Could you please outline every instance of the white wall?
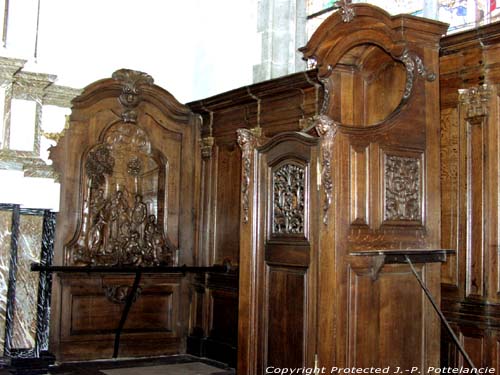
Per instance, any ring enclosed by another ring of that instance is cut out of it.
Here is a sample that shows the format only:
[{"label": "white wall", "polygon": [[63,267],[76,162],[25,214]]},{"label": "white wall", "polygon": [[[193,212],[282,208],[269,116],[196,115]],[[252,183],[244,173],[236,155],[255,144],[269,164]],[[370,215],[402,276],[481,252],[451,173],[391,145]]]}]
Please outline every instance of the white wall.
[{"label": "white wall", "polygon": [[115,70],[125,68],[140,70],[152,75],[156,83],[169,91],[182,103],[209,96],[252,83],[252,68],[260,55],[256,48],[256,0],[41,0],[37,63],[33,61],[37,0],[11,0],[11,11],[9,23],[8,50],[19,58],[30,59],[24,70],[50,73],[58,76],[57,84],[80,88],[102,78],[110,77]]}]

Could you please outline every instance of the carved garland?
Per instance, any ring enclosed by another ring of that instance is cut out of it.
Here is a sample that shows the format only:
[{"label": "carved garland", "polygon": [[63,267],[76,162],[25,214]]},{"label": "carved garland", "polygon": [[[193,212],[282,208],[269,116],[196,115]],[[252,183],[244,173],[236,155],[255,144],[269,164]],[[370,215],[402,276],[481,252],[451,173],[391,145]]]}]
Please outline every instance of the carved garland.
[{"label": "carved garland", "polygon": [[254,150],[258,143],[258,135],[255,130],[247,129],[237,129],[237,137],[238,143],[242,151],[242,172],[241,195],[242,217],[243,223],[248,223],[249,217],[249,194],[252,159]]},{"label": "carved garland", "polygon": [[337,126],[332,119],[325,115],[320,115],[315,118],[316,123],[315,128],[320,137],[322,137],[321,150],[321,180],[325,194],[323,208],[323,223],[328,225],[328,212],[331,205],[333,194],[333,185],[331,171],[331,163],[333,155],[333,143],[337,130]]}]

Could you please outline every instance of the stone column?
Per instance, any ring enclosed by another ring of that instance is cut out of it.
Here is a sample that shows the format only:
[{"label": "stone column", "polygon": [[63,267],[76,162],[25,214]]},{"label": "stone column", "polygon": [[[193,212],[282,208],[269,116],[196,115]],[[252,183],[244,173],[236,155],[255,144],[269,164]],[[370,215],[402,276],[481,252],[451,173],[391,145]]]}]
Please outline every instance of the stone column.
[{"label": "stone column", "polygon": [[297,49],[306,44],[306,0],[258,0],[257,31],[261,38],[261,61],[259,65],[254,65],[253,76],[253,82],[259,82],[265,80],[282,76],[306,69],[306,65]]}]

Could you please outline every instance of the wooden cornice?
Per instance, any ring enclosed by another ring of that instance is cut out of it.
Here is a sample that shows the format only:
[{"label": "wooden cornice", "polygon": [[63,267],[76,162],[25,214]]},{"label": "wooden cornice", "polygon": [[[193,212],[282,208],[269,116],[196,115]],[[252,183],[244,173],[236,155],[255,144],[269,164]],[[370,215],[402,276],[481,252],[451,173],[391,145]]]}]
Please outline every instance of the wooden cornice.
[{"label": "wooden cornice", "polygon": [[261,99],[271,96],[278,95],[282,92],[291,92],[289,90],[311,88],[320,85],[317,75],[317,71],[315,69],[304,72],[301,72],[251,85],[243,87],[220,94],[204,99],[191,102],[186,104],[193,112],[202,113],[210,111],[215,111],[256,102],[256,98]]},{"label": "wooden cornice", "polygon": [[483,47],[495,44],[500,43],[500,22],[496,22],[494,23],[470,30],[469,30],[443,37],[440,42],[440,56],[448,55],[460,50],[481,46]]}]

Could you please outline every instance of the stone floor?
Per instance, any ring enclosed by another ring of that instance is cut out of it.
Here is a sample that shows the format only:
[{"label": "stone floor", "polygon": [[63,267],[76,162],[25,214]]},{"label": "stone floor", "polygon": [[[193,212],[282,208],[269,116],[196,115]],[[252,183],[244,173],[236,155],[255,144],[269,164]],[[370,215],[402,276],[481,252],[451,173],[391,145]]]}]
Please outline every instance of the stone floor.
[{"label": "stone floor", "polygon": [[137,374],[146,375],[197,375],[205,375],[220,374],[222,369],[198,362],[192,363],[177,364],[167,365],[163,365],[144,367],[138,367],[104,370],[102,372],[107,375],[133,375]]},{"label": "stone floor", "polygon": [[[188,355],[176,355],[166,357],[96,361],[82,362],[74,362],[59,364],[51,367],[47,375],[235,375],[234,370],[229,368],[221,363],[207,359]],[[35,372],[28,370],[20,371],[0,369],[0,375],[7,374],[27,375],[44,374],[40,372]]]}]

